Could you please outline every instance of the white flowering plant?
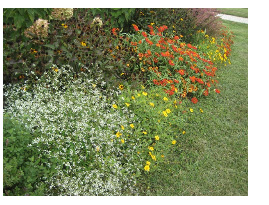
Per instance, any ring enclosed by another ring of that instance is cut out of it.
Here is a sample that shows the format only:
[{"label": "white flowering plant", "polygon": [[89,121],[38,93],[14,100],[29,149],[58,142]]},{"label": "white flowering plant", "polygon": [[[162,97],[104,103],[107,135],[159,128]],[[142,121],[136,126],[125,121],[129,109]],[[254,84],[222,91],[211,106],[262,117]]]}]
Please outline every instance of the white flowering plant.
[{"label": "white flowering plant", "polygon": [[140,142],[136,139],[131,137],[133,132],[130,126],[135,115],[126,108],[120,109],[115,109],[112,105],[117,105],[115,96],[120,95],[119,91],[106,90],[106,82],[97,79],[93,80],[91,77],[91,73],[88,68],[84,68],[86,72],[82,72],[76,76],[72,67],[68,66],[57,67],[55,64],[50,71],[44,73],[40,78],[36,78],[36,83],[30,83],[26,81],[23,85],[19,84],[8,85],[4,85],[4,90],[5,104],[4,113],[9,114],[11,118],[19,120],[25,127],[28,130],[36,136],[28,146],[34,148],[37,152],[39,163],[51,171],[46,175],[41,177],[42,181],[39,186],[47,186],[47,195],[137,195],[136,182],[136,178],[139,174],[142,167],[142,161],[137,153],[137,148]]}]

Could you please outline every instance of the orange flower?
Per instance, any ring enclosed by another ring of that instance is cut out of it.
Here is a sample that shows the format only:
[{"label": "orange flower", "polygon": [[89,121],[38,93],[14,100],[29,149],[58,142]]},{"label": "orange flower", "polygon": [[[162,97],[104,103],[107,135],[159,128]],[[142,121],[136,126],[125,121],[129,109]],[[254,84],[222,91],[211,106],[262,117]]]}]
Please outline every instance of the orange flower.
[{"label": "orange flower", "polygon": [[177,40],[180,38],[178,36],[174,36],[174,39]]},{"label": "orange flower", "polygon": [[185,70],[181,69],[177,72],[181,75],[184,75],[185,74]]},{"label": "orange flower", "polygon": [[181,61],[185,60],[181,57],[177,58]]},{"label": "orange flower", "polygon": [[135,31],[139,31],[139,29],[137,25],[133,24],[132,24],[135,30]]},{"label": "orange flower", "polygon": [[191,99],[192,103],[196,104],[198,101],[199,100],[195,97],[194,97]]},{"label": "orange flower", "polygon": [[208,90],[205,90],[203,93],[204,96],[208,96],[209,92],[208,94]]},{"label": "orange flower", "polygon": [[141,34],[145,37],[147,37],[146,31],[145,33],[144,30]]},{"label": "orange flower", "polygon": [[195,76],[191,76],[189,77],[192,82],[195,83],[195,78],[196,80]]},{"label": "orange flower", "polygon": [[172,60],[169,60],[169,64],[172,66],[174,66],[175,65]]},{"label": "orange flower", "polygon": [[216,89],[213,90],[217,93],[220,93],[220,90]]}]

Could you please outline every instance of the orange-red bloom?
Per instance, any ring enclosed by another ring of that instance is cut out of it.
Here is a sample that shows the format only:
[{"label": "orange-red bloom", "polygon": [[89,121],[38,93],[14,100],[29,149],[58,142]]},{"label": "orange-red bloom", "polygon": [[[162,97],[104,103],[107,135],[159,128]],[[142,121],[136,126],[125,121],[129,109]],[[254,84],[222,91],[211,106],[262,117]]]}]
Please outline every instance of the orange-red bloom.
[{"label": "orange-red bloom", "polygon": [[139,31],[139,29],[137,25],[133,24],[132,24],[135,30],[135,31]]},{"label": "orange-red bloom", "polygon": [[172,60],[169,60],[169,64],[172,66],[174,66],[175,65]]},{"label": "orange-red bloom", "polygon": [[196,78],[194,77],[196,76],[191,76],[189,77],[192,82],[195,83]]},{"label": "orange-red bloom", "polygon": [[147,37],[146,31],[145,33],[144,30],[141,34],[145,37]]},{"label": "orange-red bloom", "polygon": [[198,101],[199,100],[195,97],[194,97],[191,99],[192,103],[196,104]]},{"label": "orange-red bloom", "polygon": [[184,75],[185,74],[185,70],[181,69],[177,72],[181,75]]},{"label": "orange-red bloom", "polygon": [[217,89],[213,90],[217,93],[220,93],[220,90]]}]

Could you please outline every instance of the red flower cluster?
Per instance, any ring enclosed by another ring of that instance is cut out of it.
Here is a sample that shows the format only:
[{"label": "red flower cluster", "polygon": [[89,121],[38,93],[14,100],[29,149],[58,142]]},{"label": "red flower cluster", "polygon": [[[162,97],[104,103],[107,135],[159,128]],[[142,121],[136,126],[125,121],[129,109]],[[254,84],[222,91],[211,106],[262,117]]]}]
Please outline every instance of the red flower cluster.
[{"label": "red flower cluster", "polygon": [[112,28],[112,34],[115,36],[117,36],[117,31],[119,31],[119,28]]}]

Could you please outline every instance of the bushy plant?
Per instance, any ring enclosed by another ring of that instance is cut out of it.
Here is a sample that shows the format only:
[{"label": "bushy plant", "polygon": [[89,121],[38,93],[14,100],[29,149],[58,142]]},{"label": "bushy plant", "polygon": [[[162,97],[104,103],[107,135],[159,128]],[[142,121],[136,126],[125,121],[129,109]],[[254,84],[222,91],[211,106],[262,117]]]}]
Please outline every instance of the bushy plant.
[{"label": "bushy plant", "polygon": [[218,37],[209,36],[205,31],[201,30],[197,31],[196,38],[198,43],[198,48],[206,54],[213,63],[219,66],[223,65],[226,66],[227,64],[231,64],[230,57],[233,43],[233,38],[234,36],[232,32],[231,32],[226,28],[222,28]]},{"label": "bushy plant", "polygon": [[[198,102],[197,97],[209,95],[210,91],[218,82],[215,78],[215,73],[217,69],[207,55],[199,50],[196,46],[184,43],[179,36],[173,36],[165,35],[164,31],[168,28],[166,25],[161,26],[156,29],[152,26],[148,25],[150,29],[149,33],[139,29],[136,25],[133,25],[138,34],[128,36],[130,39],[130,46],[132,46],[136,52],[136,58],[138,58],[140,62],[129,68],[132,73],[138,72],[142,73],[145,82],[151,86],[161,86],[168,95],[175,95],[181,98],[189,97],[194,104]],[[216,93],[220,91],[215,88]]]},{"label": "bushy plant", "polygon": [[10,115],[5,114],[3,118],[3,189],[4,195],[10,196],[13,195],[44,195],[44,186],[38,186],[39,183],[41,183],[43,178],[46,174],[46,170],[37,154],[35,149],[29,145],[34,137],[26,128],[15,119],[12,119]]},{"label": "bushy plant", "polygon": [[32,71],[39,76],[45,71],[49,70],[52,64],[69,64],[78,72],[82,71],[81,67],[76,66],[80,63],[93,69],[102,69],[107,76],[106,80],[111,80],[111,74],[121,75],[117,68],[126,66],[120,58],[116,58],[113,53],[118,52],[113,50],[114,46],[115,36],[111,31],[112,27],[111,25],[107,27],[106,22],[101,18],[93,15],[89,9],[76,9],[72,10],[53,9],[49,19],[39,19],[34,22],[32,26],[25,30],[23,35],[15,42],[10,37],[12,30],[9,26],[4,27],[4,83],[23,81],[27,79],[25,74]]},{"label": "bushy plant", "polygon": [[211,35],[217,35],[219,30],[222,25],[217,16],[218,12],[216,9],[207,9],[201,8],[197,9],[193,8],[147,8],[145,9],[137,9],[136,14],[133,21],[141,30],[148,31],[147,25],[158,26],[167,25],[168,29],[164,32],[175,35],[181,36],[182,40],[187,43],[196,43],[196,39],[194,35],[198,30],[205,30]]},{"label": "bushy plant", "polygon": [[100,81],[91,79],[90,70],[84,66],[85,71],[78,76],[74,76],[74,70],[69,66],[58,67],[56,65],[48,72],[44,73],[37,83],[33,84],[15,85],[5,86],[7,100],[5,112],[10,114],[12,118],[19,119],[31,132],[35,133],[35,138],[30,142],[30,146],[36,148],[39,158],[49,159],[44,164],[51,172],[46,178],[44,182],[49,188],[45,194],[50,195],[110,195],[135,194],[136,173],[141,169],[140,159],[137,153],[138,139],[132,137],[132,130],[129,125],[134,115],[125,108],[121,109],[114,109],[116,102],[112,95],[119,95],[119,93],[111,91],[106,91],[106,82],[96,83]]},{"label": "bushy plant", "polygon": [[158,166],[175,147],[180,146],[180,136],[182,135],[179,131],[182,127],[184,119],[181,113],[182,109],[181,103],[178,99],[169,97],[159,87],[146,89],[142,84],[142,89],[137,90],[133,90],[128,87],[122,87],[123,91],[120,97],[117,105],[119,108],[126,107],[134,113],[134,122],[129,126],[133,129],[132,137],[138,139],[140,143],[137,150],[143,164],[143,172],[150,173],[158,170]]}]

